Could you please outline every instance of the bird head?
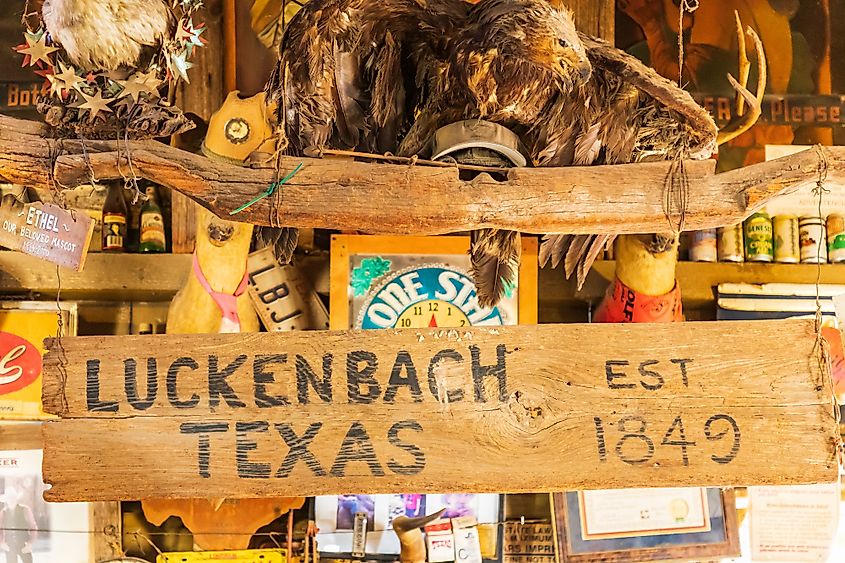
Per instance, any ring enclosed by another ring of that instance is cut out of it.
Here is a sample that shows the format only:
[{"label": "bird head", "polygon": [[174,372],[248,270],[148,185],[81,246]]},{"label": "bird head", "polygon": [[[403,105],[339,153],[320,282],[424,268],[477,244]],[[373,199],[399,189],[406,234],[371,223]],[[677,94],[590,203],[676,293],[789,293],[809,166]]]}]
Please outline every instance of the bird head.
[{"label": "bird head", "polygon": [[510,0],[506,2],[499,2],[495,0],[482,0],[476,7],[482,10],[487,3],[494,19],[493,29],[503,30],[513,41],[503,41],[498,45],[503,55],[507,55],[509,48],[516,50],[515,54],[552,73],[571,87],[584,84],[591,77],[592,67],[587,55],[585,47],[578,34],[571,11],[558,1],[538,0]]}]

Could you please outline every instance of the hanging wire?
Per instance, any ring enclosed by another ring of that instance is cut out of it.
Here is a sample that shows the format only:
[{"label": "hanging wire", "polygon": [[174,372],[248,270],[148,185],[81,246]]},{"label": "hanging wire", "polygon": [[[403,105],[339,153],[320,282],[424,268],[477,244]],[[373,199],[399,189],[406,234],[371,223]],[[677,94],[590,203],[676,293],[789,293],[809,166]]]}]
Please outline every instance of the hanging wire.
[{"label": "hanging wire", "polygon": [[[48,529],[16,527],[0,527],[0,531],[7,532],[32,532],[61,534],[112,535],[104,530],[75,530]],[[520,517],[519,519],[503,521],[487,522],[479,522],[477,526],[525,526],[548,525],[552,523],[551,518],[531,519]],[[228,532],[202,532],[203,536],[248,536],[274,538],[285,536],[282,532]],[[150,537],[181,536],[194,536],[194,532],[186,531],[162,532],[144,532],[134,531],[126,534],[146,538]],[[354,536],[354,532],[350,530],[337,530],[329,533],[333,535],[348,536]]]},{"label": "hanging wire", "polygon": [[[828,385],[833,389],[833,376],[831,368],[830,351],[830,344],[822,335],[823,321],[820,292],[822,263],[817,256],[817,263],[815,287],[815,307],[814,328],[816,332],[816,340],[813,351],[818,359],[820,372],[827,381]],[[829,162],[826,151],[818,144],[815,148],[819,158],[819,174],[812,192],[817,201],[817,209],[818,217],[822,218],[823,197],[831,191],[824,185],[827,179],[829,167]],[[839,424],[841,415],[835,394],[833,400],[835,422]],[[825,239],[819,244],[828,244]],[[819,255],[822,247],[819,247]]]},{"label": "hanging wire", "polygon": [[684,43],[683,22],[685,14],[691,14],[699,8],[699,0],[680,0],[679,11],[678,40],[678,60],[679,68],[678,85],[682,87],[684,64]]}]

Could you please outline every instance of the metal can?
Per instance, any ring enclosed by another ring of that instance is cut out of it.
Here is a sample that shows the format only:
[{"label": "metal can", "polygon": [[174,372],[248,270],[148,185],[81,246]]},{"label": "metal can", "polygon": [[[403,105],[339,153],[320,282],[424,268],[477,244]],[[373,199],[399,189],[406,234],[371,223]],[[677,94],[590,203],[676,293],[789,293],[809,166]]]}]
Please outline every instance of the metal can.
[{"label": "metal can", "polygon": [[695,231],[691,233],[691,241],[689,251],[689,257],[691,261],[702,262],[717,262],[717,236],[716,229],[704,229],[706,230]]},{"label": "metal can", "polygon": [[773,247],[772,222],[768,214],[764,212],[759,212],[750,216],[744,223],[746,260],[750,262],[772,262],[774,258]]},{"label": "metal can", "polygon": [[828,256],[831,263],[840,263],[845,262],[845,216],[838,214],[832,214],[827,217],[826,225],[827,229]]},{"label": "metal can", "polygon": [[801,261],[803,263],[827,263],[827,248],[825,230],[825,222],[821,217],[815,216],[802,217],[799,221],[799,230]]},{"label": "metal can", "polygon": [[773,241],[775,262],[782,263],[798,263],[801,258],[799,242],[799,225],[798,216],[783,214],[773,217],[773,231],[774,239]]},{"label": "metal can", "polygon": [[730,227],[718,228],[718,260],[721,262],[744,262],[743,225],[739,223]]}]

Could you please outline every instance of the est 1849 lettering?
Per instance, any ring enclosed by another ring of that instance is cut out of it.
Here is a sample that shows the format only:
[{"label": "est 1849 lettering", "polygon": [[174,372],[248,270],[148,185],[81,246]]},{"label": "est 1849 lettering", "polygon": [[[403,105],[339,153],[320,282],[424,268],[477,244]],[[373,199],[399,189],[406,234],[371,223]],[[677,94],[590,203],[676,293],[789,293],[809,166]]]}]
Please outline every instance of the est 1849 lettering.
[{"label": "est 1849 lettering", "polygon": [[667,429],[649,423],[645,417],[636,415],[623,416],[615,420],[606,420],[598,416],[593,417],[598,457],[601,462],[607,462],[612,455],[628,465],[643,465],[652,461],[658,448],[678,448],[677,454],[684,466],[690,466],[690,452],[692,448],[706,447],[710,461],[722,465],[731,463],[738,455],[741,445],[741,431],[735,419],[728,414],[715,414],[707,419],[701,428],[695,428],[690,431],[695,440],[688,438],[688,430],[681,415],[676,416]]}]

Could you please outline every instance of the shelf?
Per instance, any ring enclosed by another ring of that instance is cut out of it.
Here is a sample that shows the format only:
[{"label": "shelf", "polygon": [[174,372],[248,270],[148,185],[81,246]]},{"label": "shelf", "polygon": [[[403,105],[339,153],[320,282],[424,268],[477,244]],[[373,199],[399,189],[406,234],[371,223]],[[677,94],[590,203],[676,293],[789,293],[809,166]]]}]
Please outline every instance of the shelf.
[{"label": "shelf", "polygon": [[[83,273],[61,269],[61,294],[64,299],[107,301],[169,301],[181,287],[190,270],[191,254],[165,254],[155,255],[90,253]],[[816,265],[808,264],[708,263],[680,262],[676,271],[689,319],[709,319],[715,317],[715,287],[721,283],[790,283],[815,284],[818,270]],[[561,269],[543,269],[538,273],[539,316],[541,322],[582,322],[586,320],[588,307],[599,303],[614,274],[615,261],[597,261],[581,290],[576,290],[574,280],[565,280]],[[2,251],[0,255],[0,295],[46,299],[55,298],[59,286],[55,266],[16,252]],[[325,275],[327,256],[313,256],[300,259],[298,263],[322,294],[328,291]],[[821,268],[821,284],[845,284],[845,264],[823,264]]]},{"label": "shelf", "polygon": [[63,268],[58,270],[56,266],[18,252],[0,251],[0,296],[20,295],[32,298],[55,298],[60,288],[62,299],[91,299],[105,301],[168,301],[181,288],[190,269],[191,254],[117,254],[89,253],[83,272],[77,272]]},{"label": "shelf", "polygon": [[[721,283],[746,283],[753,284],[776,283],[816,284],[819,267],[813,264],[791,264],[679,262],[676,272],[682,295],[684,309],[689,320],[705,320],[715,318],[716,287]],[[576,290],[574,281],[564,279],[561,269],[540,271],[538,292],[539,300],[540,322],[573,322],[573,313],[584,315],[589,304],[598,305],[615,273],[615,261],[597,261],[581,290]],[[845,264],[822,264],[820,270],[820,284],[845,284]]]}]

